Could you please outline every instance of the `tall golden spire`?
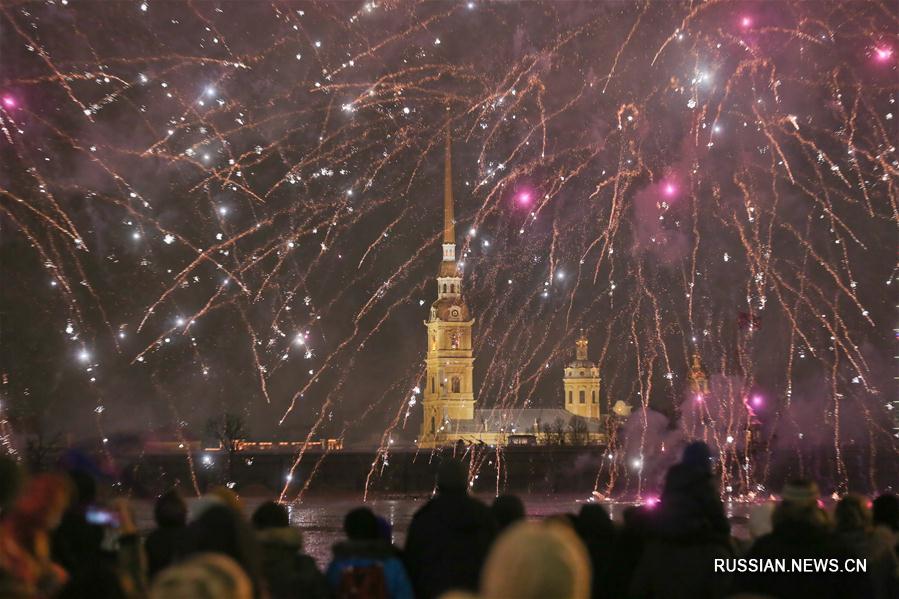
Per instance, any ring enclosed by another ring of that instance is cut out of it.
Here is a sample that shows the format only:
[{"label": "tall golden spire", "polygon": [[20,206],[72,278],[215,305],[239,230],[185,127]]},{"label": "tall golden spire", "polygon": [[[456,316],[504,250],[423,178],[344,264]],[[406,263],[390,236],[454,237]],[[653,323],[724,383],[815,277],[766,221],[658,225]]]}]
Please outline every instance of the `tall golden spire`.
[{"label": "tall golden spire", "polygon": [[445,148],[445,167],[444,190],[444,217],[443,244],[455,244],[454,219],[454,212],[452,186],[451,144],[449,124],[447,124],[445,135],[446,139]]}]

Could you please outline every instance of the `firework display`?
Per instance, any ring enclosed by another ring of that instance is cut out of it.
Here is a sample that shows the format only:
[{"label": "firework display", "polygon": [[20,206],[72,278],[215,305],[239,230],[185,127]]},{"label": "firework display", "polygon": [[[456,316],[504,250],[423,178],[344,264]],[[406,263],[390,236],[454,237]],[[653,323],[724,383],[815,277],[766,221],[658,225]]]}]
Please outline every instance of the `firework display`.
[{"label": "firework display", "polygon": [[226,412],[242,413],[254,437],[308,441],[334,437],[387,450],[394,439],[413,444],[419,433],[427,320],[442,238],[444,131],[452,135],[457,255],[474,324],[475,381],[479,408],[555,407],[562,402],[561,374],[582,328],[596,354],[602,415],[619,401],[632,408],[603,450],[602,492],[637,488],[668,464],[666,452],[685,439],[702,438],[717,450],[732,494],[766,493],[767,474],[780,455],[806,469],[823,460],[837,488],[860,476],[874,488],[894,481],[875,464],[897,450],[894,367],[899,115],[899,13],[890,2],[261,2],[48,2],[3,2],[0,65],[0,254],[3,393],[0,420],[4,447],[20,431],[50,428],[103,443],[119,432],[167,431],[185,438],[200,437],[207,418]]}]

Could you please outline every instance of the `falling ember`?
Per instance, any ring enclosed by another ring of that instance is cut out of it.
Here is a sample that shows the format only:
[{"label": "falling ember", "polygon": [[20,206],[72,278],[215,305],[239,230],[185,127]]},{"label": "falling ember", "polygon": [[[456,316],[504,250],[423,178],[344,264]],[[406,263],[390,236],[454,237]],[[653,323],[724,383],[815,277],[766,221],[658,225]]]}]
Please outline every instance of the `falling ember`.
[{"label": "falling ember", "polygon": [[747,16],[745,16],[741,18],[740,23],[742,28],[747,28],[751,27],[752,23],[752,19]]},{"label": "falling ember", "polygon": [[530,204],[532,197],[530,192],[526,191],[522,191],[517,194],[516,200],[519,205],[526,206]]},{"label": "falling ember", "polygon": [[675,196],[677,193],[677,188],[675,184],[669,182],[664,184],[663,188],[663,192],[665,196],[670,198]]},{"label": "falling ember", "polygon": [[7,108],[15,108],[17,105],[15,98],[9,95],[5,95],[7,96],[3,96],[3,105]]}]

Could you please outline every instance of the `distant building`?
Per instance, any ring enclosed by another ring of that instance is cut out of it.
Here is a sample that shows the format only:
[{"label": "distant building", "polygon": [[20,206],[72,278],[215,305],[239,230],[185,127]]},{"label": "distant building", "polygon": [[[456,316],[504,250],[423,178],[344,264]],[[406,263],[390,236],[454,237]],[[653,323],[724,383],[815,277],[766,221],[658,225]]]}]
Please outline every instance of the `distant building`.
[{"label": "distant building", "polygon": [[691,361],[691,368],[688,377],[688,387],[690,392],[694,399],[703,400],[710,392],[709,384],[707,375],[703,366],[699,354],[693,353]]},{"label": "distant building", "polygon": [[598,369],[596,364],[588,360],[588,341],[581,329],[581,334],[576,343],[576,359],[565,367],[563,380],[565,403],[565,410],[575,415],[590,419],[600,419],[599,393],[600,381]]},{"label": "distant building", "polygon": [[474,322],[463,296],[462,273],[456,260],[451,158],[451,140],[447,132],[445,154],[443,252],[437,278],[437,299],[432,305],[425,325],[427,330],[426,378],[423,395],[423,420],[418,445],[426,449],[460,442],[496,445],[576,444],[605,442],[605,423],[600,413],[599,378],[598,367],[587,359],[587,339],[582,333],[576,344],[576,359],[567,366],[564,373],[563,384],[566,399],[563,408],[547,409],[494,408],[477,410],[473,376],[474,357],[472,346],[472,329]]},{"label": "distant building", "polygon": [[[343,449],[343,440],[338,438],[323,438],[312,441],[254,441],[242,439],[235,441],[234,446],[235,451],[252,454],[259,453],[280,453],[292,455],[301,450],[322,451],[338,451]],[[210,453],[225,451],[220,443],[211,445],[196,439],[166,438],[154,435],[144,440],[142,447],[142,453],[149,455],[180,454],[201,452]]]}]

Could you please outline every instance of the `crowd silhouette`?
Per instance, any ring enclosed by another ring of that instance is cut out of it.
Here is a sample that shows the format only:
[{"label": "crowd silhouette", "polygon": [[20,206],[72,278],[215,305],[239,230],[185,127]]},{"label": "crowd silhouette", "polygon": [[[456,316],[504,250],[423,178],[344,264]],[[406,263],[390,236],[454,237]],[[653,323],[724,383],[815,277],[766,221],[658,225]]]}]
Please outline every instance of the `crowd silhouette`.
[{"label": "crowd silhouette", "polygon": [[[438,469],[435,494],[413,515],[403,547],[394,546],[390,523],[365,506],[350,510],[344,520],[345,539],[333,545],[333,556],[324,571],[304,552],[302,531],[291,524],[287,507],[272,501],[259,505],[247,519],[241,499],[228,488],[218,487],[189,503],[175,490],[157,497],[154,511],[155,529],[141,534],[125,501],[98,504],[96,474],[77,464],[64,464],[59,473],[26,475],[11,458],[0,459],[0,598],[247,599],[604,599],[828,598],[899,599],[899,497],[888,492],[872,500],[848,493],[827,510],[814,481],[794,480],[783,486],[779,501],[751,506],[748,517],[748,538],[734,539],[720,496],[710,450],[702,441],[686,446],[681,461],[668,470],[660,500],[625,508],[621,524],[614,523],[601,503],[584,503],[577,514],[563,513],[543,519],[528,519],[523,501],[514,495],[499,496],[489,506],[469,494],[468,472],[459,461],[444,458]],[[758,564],[806,564],[803,572],[758,566]]]}]

